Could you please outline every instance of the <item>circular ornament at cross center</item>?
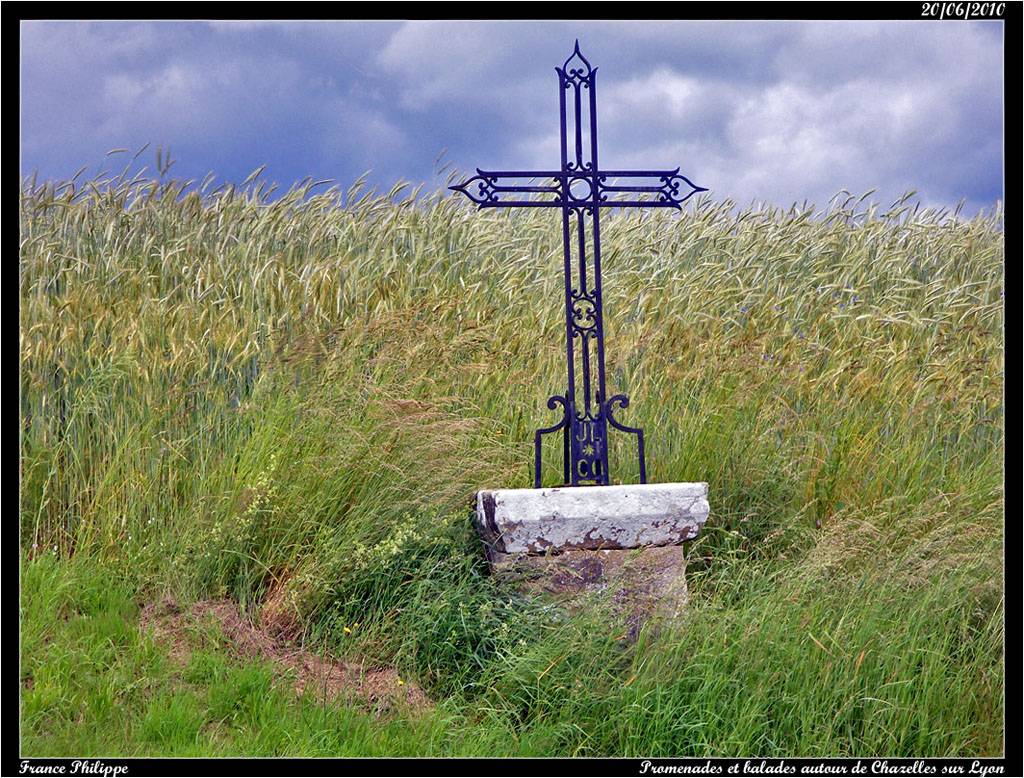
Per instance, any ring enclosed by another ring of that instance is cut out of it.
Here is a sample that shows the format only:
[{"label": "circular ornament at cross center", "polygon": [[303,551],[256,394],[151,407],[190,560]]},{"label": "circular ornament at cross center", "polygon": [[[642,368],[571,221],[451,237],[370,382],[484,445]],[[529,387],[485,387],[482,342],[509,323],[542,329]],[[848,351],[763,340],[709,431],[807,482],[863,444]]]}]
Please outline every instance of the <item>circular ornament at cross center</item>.
[{"label": "circular ornament at cross center", "polygon": [[568,189],[570,198],[575,201],[584,201],[590,198],[592,191],[592,186],[590,181],[586,178],[580,177],[576,177],[569,181]]}]

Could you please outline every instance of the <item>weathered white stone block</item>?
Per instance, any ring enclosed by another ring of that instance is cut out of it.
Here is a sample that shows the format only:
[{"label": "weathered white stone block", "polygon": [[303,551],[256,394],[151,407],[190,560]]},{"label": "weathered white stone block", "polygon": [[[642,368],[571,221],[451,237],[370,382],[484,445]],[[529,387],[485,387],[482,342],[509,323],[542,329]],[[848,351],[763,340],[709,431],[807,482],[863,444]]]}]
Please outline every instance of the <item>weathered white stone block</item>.
[{"label": "weathered white stone block", "polygon": [[695,538],[709,515],[708,487],[707,483],[666,483],[659,484],[565,487],[533,489],[484,490],[477,493],[476,525],[478,532],[492,550],[501,553],[543,553],[550,549],[616,549],[670,545]]}]

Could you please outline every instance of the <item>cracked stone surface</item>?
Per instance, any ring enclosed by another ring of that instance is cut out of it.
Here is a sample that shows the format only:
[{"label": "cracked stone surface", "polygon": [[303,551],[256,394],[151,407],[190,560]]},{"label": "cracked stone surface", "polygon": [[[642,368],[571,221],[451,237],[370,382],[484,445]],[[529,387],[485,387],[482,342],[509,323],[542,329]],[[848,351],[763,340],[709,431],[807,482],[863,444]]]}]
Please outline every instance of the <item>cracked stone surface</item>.
[{"label": "cracked stone surface", "polygon": [[491,551],[502,554],[542,554],[550,550],[561,551],[574,548],[594,550],[619,549],[673,545],[696,537],[709,515],[708,486],[705,482],[656,484],[493,490],[483,490],[478,493],[475,519],[477,530]]},{"label": "cracked stone surface", "polygon": [[600,602],[609,608],[613,627],[620,639],[633,642],[645,624],[671,621],[682,614],[688,602],[688,590],[685,576],[686,560],[683,546],[676,545],[637,549],[610,549],[604,550],[570,549],[562,553],[543,555],[490,553],[492,574],[526,594],[544,599],[571,612],[590,602]]}]

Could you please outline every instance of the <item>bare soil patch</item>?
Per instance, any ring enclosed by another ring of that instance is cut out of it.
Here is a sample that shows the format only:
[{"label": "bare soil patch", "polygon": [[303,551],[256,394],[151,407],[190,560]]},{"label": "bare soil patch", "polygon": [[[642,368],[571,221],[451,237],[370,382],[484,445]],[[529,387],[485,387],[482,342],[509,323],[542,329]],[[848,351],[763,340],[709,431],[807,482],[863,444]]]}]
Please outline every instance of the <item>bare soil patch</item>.
[{"label": "bare soil patch", "polygon": [[184,666],[191,655],[197,631],[211,624],[219,626],[231,654],[243,659],[270,662],[279,669],[282,680],[287,680],[298,695],[307,691],[318,699],[327,702],[339,701],[359,705],[379,714],[401,711],[414,714],[430,709],[433,705],[423,690],[414,683],[403,680],[394,668],[371,667],[343,661],[311,651],[279,636],[255,626],[239,612],[235,604],[229,600],[200,601],[185,609],[171,597],[144,605],[140,619],[142,627],[167,647],[172,661]]}]

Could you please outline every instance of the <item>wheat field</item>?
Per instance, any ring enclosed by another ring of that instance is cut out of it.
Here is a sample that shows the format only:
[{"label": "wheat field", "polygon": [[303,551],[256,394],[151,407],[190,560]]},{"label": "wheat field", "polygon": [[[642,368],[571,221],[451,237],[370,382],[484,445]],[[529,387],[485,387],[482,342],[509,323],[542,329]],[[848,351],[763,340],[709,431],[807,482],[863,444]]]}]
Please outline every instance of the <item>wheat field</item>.
[{"label": "wheat field", "polygon": [[[160,173],[23,183],[20,207],[20,505],[23,753],[699,756],[996,755],[1003,751],[1003,239],[1000,207],[973,218],[915,205],[912,193],[888,207],[844,192],[822,207],[740,207],[702,195],[684,213],[615,214],[601,219],[609,391],[631,395],[622,421],[647,428],[649,481],[709,481],[712,517],[688,552],[691,607],[681,623],[624,647],[598,609],[563,620],[491,579],[469,522],[469,502],[478,488],[530,486],[533,429],[555,422],[542,401],[564,389],[561,236],[549,211],[477,212],[453,198],[397,186],[386,194],[305,180],[281,195],[254,175],[239,187],[174,180],[159,159]],[[228,597],[253,624],[273,623],[305,645],[393,668],[431,696],[430,712],[379,717],[264,693],[251,716],[215,713],[229,675],[177,676],[136,623],[146,603],[171,594],[182,602]],[[613,475],[635,482],[628,438],[611,449]],[[153,673],[151,687],[128,681],[130,667]],[[553,442],[545,480],[559,478]]]}]

